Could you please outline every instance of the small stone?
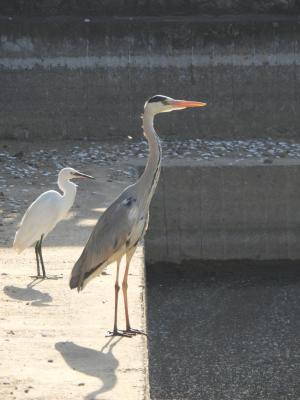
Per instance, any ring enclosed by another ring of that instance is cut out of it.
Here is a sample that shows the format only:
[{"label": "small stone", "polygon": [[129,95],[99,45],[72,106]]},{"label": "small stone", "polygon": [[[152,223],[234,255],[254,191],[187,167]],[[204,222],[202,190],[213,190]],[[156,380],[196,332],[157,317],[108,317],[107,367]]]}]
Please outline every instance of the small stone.
[{"label": "small stone", "polygon": [[266,164],[272,164],[273,162],[273,160],[269,158],[267,158],[263,160],[263,163]]},{"label": "small stone", "polygon": [[49,363],[53,363],[53,360],[51,359],[48,360]]},{"label": "small stone", "polygon": [[21,159],[24,155],[24,152],[22,151],[20,151],[16,153],[15,152],[14,157]]}]

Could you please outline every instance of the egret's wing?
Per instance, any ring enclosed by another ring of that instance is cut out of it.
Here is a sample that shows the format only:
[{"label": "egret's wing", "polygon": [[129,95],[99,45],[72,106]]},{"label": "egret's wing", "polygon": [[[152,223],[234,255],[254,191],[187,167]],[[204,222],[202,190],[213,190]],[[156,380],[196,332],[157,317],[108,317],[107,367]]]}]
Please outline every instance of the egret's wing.
[{"label": "egret's wing", "polygon": [[39,196],[29,207],[26,211],[21,221],[20,226],[15,236],[13,247],[20,252],[24,249],[40,239],[42,234],[46,235],[57,223],[60,211],[59,205],[61,196],[57,191],[48,191]]},{"label": "egret's wing", "polygon": [[73,267],[70,283],[71,288],[77,287],[79,291],[83,286],[85,280],[112,257],[129,240],[132,230],[137,218],[138,214],[137,202],[135,197],[124,192],[103,214],[99,219],[91,234],[89,239],[80,257]]}]

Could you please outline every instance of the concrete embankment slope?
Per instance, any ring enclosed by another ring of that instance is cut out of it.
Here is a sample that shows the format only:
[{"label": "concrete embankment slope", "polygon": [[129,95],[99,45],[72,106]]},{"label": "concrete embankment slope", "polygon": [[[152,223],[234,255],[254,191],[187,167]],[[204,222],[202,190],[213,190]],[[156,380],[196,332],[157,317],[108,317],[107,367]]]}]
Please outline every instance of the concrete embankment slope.
[{"label": "concrete embankment slope", "polygon": [[[300,26],[296,8],[285,8],[273,1],[273,7],[265,7],[265,14],[246,15],[247,12],[262,12],[262,3],[257,2],[261,7],[246,9],[240,4],[240,14],[235,7],[216,7],[214,15],[207,16],[196,1],[191,3],[182,13],[183,2],[173,2],[175,8],[169,8],[158,16],[150,10],[131,16],[122,7],[115,9],[115,15],[109,13],[110,6],[97,12],[91,7],[84,12],[80,8],[67,16],[61,16],[63,11],[59,8],[42,7],[30,8],[3,7],[0,19],[0,137],[29,139],[42,138],[116,138],[125,134],[138,135],[140,130],[139,116],[145,99],[154,94],[161,93],[180,98],[189,98],[207,101],[209,105],[205,111],[191,114],[189,120],[183,120],[177,112],[158,121],[159,132],[166,136],[223,138],[276,137],[297,138],[300,122],[298,83],[300,59],[298,45]],[[221,12],[234,15],[221,16]]]}]

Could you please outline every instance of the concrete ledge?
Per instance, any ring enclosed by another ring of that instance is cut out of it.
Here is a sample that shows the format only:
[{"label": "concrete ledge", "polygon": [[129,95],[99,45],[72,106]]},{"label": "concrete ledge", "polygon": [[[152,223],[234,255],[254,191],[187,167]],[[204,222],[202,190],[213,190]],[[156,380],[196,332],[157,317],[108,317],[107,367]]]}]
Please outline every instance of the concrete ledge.
[{"label": "concrete ledge", "polygon": [[149,229],[145,241],[146,263],[168,262],[181,263],[186,260],[201,260],[205,259],[216,260],[241,259],[261,260],[280,259],[300,259],[300,209],[299,205],[300,193],[300,160],[279,160],[271,164],[265,164],[259,160],[228,160],[220,159],[216,161],[204,162],[168,162],[163,167],[158,189],[151,205]]}]

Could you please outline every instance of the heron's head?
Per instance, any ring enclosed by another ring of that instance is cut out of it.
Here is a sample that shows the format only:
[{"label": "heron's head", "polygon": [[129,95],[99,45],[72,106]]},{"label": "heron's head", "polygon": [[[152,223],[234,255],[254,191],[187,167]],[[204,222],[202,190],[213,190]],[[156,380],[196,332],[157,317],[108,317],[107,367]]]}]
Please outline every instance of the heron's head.
[{"label": "heron's head", "polygon": [[206,103],[194,101],[178,100],[162,95],[155,95],[146,101],[144,108],[145,110],[149,111],[154,115],[159,113],[168,112],[176,110],[181,110],[187,108],[197,107],[201,107],[206,106]]},{"label": "heron's head", "polygon": [[69,180],[77,178],[85,178],[94,179],[93,177],[80,172],[72,168],[68,167],[67,168],[63,168],[59,173],[59,180]]}]

